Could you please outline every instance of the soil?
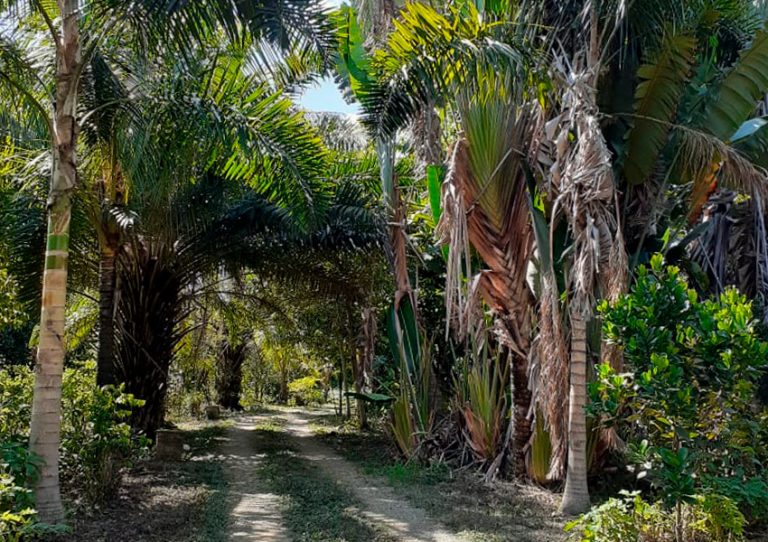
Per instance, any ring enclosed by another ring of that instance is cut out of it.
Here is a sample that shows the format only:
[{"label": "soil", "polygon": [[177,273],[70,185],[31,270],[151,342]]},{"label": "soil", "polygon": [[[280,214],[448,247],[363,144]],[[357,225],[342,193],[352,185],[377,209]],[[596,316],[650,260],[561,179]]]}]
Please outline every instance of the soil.
[{"label": "soil", "polygon": [[104,506],[93,509],[89,514],[75,516],[72,535],[64,540],[68,542],[127,542],[148,541],[192,542],[199,540],[199,518],[204,512],[212,491],[208,486],[193,478],[184,466],[155,462],[147,462],[134,469],[125,476],[118,495]]},{"label": "soil", "polygon": [[472,476],[396,463],[384,450],[380,436],[355,434],[349,439],[315,433],[318,424],[327,423],[328,409],[281,408],[237,417],[226,429],[221,421],[187,429],[187,441],[193,443],[185,461],[177,463],[147,461],[128,471],[116,497],[105,504],[74,516],[72,533],[63,542],[210,542],[231,541],[290,542],[551,542],[563,540],[561,518],[553,516],[557,501],[554,495],[532,487],[509,484],[484,485]]}]

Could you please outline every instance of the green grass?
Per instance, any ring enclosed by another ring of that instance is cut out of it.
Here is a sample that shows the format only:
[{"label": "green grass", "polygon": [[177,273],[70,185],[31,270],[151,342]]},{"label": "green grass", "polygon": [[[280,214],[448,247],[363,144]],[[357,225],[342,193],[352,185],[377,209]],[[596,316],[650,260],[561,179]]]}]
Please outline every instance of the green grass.
[{"label": "green grass", "polygon": [[509,540],[520,542],[548,542],[562,540],[562,531],[551,516],[554,509],[549,501],[553,495],[533,488],[518,488],[513,484],[486,485],[471,473],[453,471],[445,464],[422,465],[416,462],[404,463],[398,459],[388,439],[381,433],[372,432],[368,433],[327,429],[333,421],[329,418],[317,424],[318,437],[348,460],[356,464],[365,474],[382,478],[401,497],[441,522],[452,531],[460,533],[464,539],[474,542],[499,542]]},{"label": "green grass", "polygon": [[185,432],[185,441],[190,447],[192,457],[204,455],[202,459],[184,462],[184,483],[192,485],[203,485],[210,492],[202,514],[202,523],[199,528],[197,540],[201,542],[224,542],[228,541],[227,532],[227,527],[229,520],[228,491],[228,484],[222,462],[211,455],[216,449],[219,444],[215,441],[224,436],[227,428],[232,422],[222,422],[196,430]]},{"label": "green grass", "polygon": [[297,456],[288,438],[279,429],[262,427],[256,430],[257,449],[266,454],[258,473],[268,489],[283,498],[283,518],[295,542],[394,542],[393,538],[362,520],[357,510],[358,503],[355,498],[310,461]]},{"label": "green grass", "polygon": [[367,474],[379,476],[386,478],[389,484],[393,486],[416,485],[433,486],[448,481],[452,474],[450,468],[446,465],[441,463],[425,466],[413,462],[409,463],[396,462],[392,464],[378,465],[369,464],[364,466],[363,471]]}]

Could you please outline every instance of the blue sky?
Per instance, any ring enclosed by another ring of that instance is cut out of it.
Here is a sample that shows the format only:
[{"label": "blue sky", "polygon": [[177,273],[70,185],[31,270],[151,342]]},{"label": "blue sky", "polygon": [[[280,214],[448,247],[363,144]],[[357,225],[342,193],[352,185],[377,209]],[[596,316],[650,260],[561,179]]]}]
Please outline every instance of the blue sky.
[{"label": "blue sky", "polygon": [[332,79],[326,78],[313,87],[309,88],[302,96],[299,101],[304,108],[311,111],[332,112],[348,114],[355,114],[359,113],[359,108],[357,104],[351,105],[347,104]]},{"label": "blue sky", "polygon": [[[355,114],[359,113],[359,108],[356,104],[352,105],[347,104],[332,79],[327,78],[305,92],[300,100],[300,104],[307,110],[325,112],[332,112],[348,114]],[[324,0],[324,3],[331,8],[337,8],[341,6],[343,0]]]}]

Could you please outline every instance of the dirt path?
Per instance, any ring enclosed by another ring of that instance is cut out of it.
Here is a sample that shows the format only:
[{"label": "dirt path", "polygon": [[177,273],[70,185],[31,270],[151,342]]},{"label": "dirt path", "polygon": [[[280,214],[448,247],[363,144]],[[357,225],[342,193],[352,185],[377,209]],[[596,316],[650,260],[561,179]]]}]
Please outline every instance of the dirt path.
[{"label": "dirt path", "polygon": [[363,508],[359,512],[371,523],[382,526],[401,542],[460,542],[462,539],[452,534],[441,525],[429,518],[423,510],[413,507],[402,498],[397,496],[391,488],[372,478],[361,474],[356,467],[318,440],[310,428],[311,415],[298,409],[281,411],[281,415],[285,420],[285,427],[301,455],[320,466],[334,479],[349,490],[360,502]]},{"label": "dirt path", "polygon": [[227,441],[221,445],[221,452],[225,458],[225,470],[229,485],[230,506],[232,511],[229,529],[229,539],[233,541],[254,542],[290,542],[291,539],[282,521],[280,509],[280,497],[272,493],[261,491],[257,471],[262,456],[254,449],[253,431],[260,418],[255,416],[240,419],[227,433]]}]

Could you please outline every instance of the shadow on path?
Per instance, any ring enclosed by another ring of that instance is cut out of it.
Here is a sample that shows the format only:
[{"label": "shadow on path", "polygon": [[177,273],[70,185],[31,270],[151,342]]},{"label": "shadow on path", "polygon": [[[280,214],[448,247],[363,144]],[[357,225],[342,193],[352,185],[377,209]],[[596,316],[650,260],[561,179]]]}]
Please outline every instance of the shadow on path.
[{"label": "shadow on path", "polygon": [[330,477],[349,490],[361,504],[362,508],[359,513],[373,524],[382,526],[400,542],[459,542],[461,539],[433,520],[422,510],[411,505],[385,484],[360,473],[355,466],[344,459],[318,439],[309,427],[312,417],[304,411],[293,409],[282,412],[287,419],[286,428],[299,454],[322,468]]},{"label": "shadow on path", "polygon": [[291,542],[291,539],[282,521],[280,497],[263,489],[263,482],[259,480],[258,471],[264,455],[254,449],[252,439],[258,417],[251,416],[239,420],[227,431],[226,440],[221,444],[220,451],[225,463],[225,472],[229,482],[229,496],[231,509],[229,531],[229,540],[236,541]]}]

